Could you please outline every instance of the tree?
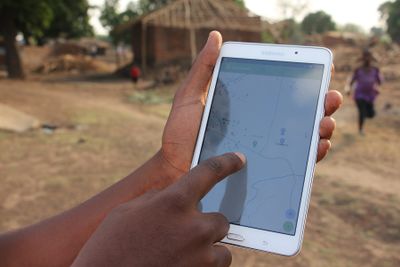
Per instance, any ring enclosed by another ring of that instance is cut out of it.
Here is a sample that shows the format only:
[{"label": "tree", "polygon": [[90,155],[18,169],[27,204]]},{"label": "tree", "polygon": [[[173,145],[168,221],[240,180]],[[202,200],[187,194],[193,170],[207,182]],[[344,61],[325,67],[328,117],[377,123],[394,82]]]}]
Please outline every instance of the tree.
[{"label": "tree", "polygon": [[301,24],[302,24],[302,27],[303,31],[307,34],[316,34],[316,33],[320,34],[325,32],[334,30],[336,29],[336,25],[329,14],[328,14],[323,11],[319,11],[317,12],[308,14],[303,20]]},{"label": "tree", "polygon": [[278,5],[283,18],[288,19],[297,19],[298,17],[303,15],[307,10],[309,6],[309,0],[278,0]]},{"label": "tree", "polygon": [[385,30],[383,28],[377,27],[372,27],[370,31],[370,34],[374,37],[376,37],[380,39],[381,38],[385,35]]},{"label": "tree", "polygon": [[301,29],[301,25],[298,23],[293,19],[287,19],[282,22],[283,26],[281,30],[281,38],[287,42],[291,43],[300,44],[304,41],[304,35]]},{"label": "tree", "polygon": [[394,42],[400,43],[400,0],[397,0],[393,2],[389,2],[388,7],[387,5],[388,10],[386,23],[387,25],[387,31]]},{"label": "tree", "polygon": [[386,22],[392,2],[388,1],[383,3],[378,7],[378,11],[380,12],[381,16],[381,21]]},{"label": "tree", "polygon": [[0,32],[4,38],[6,54],[6,64],[9,78],[24,78],[24,73],[19,54],[15,39],[19,32],[23,33],[26,39],[33,37],[37,39],[48,37],[58,37],[62,34],[69,38],[89,35],[93,32],[89,22],[89,18],[87,13],[89,6],[86,0],[34,0],[0,0]]},{"label": "tree", "polygon": [[153,11],[160,8],[165,5],[173,1],[174,0],[139,0],[139,7],[142,14],[145,14]]},{"label": "tree", "polygon": [[53,13],[54,18],[48,28],[43,32],[43,37],[56,38],[61,36],[67,38],[77,38],[85,36],[93,36],[93,29],[89,22],[89,18],[88,13],[90,7],[87,0],[50,0],[50,7]]},{"label": "tree", "polygon": [[33,1],[29,0],[21,0],[17,1],[13,0],[2,0],[0,3],[0,31],[4,38],[6,54],[5,59],[9,78],[24,78],[24,73],[16,43],[16,37],[19,31],[28,30],[32,33],[39,34],[43,33],[43,29],[48,27],[53,17],[49,2],[51,0],[37,0]]},{"label": "tree", "polygon": [[119,4],[119,0],[106,0],[103,7],[102,6],[100,20],[103,26],[110,32],[110,36],[114,44],[121,42],[129,43],[130,35],[125,34],[114,30],[116,26],[120,25],[129,21],[133,19],[138,16],[139,16],[140,12],[138,6],[133,2],[129,3],[126,10],[120,13],[118,9]]},{"label": "tree", "polygon": [[234,2],[240,6],[240,7],[245,8],[245,4],[244,0],[234,0]]},{"label": "tree", "polygon": [[[145,14],[155,10],[169,3],[175,1],[173,0],[139,0],[139,4],[140,12],[143,14]],[[240,6],[244,8],[245,6],[244,0],[231,0],[236,3]]]},{"label": "tree", "polygon": [[[114,44],[121,42],[128,43],[130,42],[130,35],[127,35],[122,32],[113,30],[118,26],[127,22],[141,15],[143,15],[158,9],[168,4],[175,0],[140,0],[136,3],[137,2],[130,2],[127,7],[125,11],[121,12],[120,13],[119,8],[120,0],[106,0],[101,10],[100,20],[103,26],[110,32],[110,36]],[[244,0],[231,0],[240,6],[244,8],[245,6]]]},{"label": "tree", "polygon": [[36,40],[40,44],[44,43],[44,40],[48,38],[56,38],[60,37],[69,38],[77,38],[85,36],[93,36],[93,29],[89,22],[89,17],[88,12],[90,8],[87,0],[76,0],[72,1],[68,0],[48,0],[47,2],[52,14],[52,18],[51,23],[45,27],[42,27],[40,31],[36,31],[30,27],[26,27],[22,26],[20,29],[24,36],[26,43],[29,44],[31,38]]}]

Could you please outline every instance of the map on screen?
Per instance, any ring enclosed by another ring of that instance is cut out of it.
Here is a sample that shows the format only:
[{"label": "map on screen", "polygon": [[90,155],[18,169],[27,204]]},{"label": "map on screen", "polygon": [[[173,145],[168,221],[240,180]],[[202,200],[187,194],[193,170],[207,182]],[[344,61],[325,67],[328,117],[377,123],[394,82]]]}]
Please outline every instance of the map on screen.
[{"label": "map on screen", "polygon": [[323,65],[315,64],[227,58],[223,58],[206,129],[199,161],[228,152],[240,151],[246,155],[247,163],[244,169],[217,184],[200,203],[200,209],[204,212],[222,212],[233,224],[287,234],[294,235],[297,221],[306,169],[323,72]]}]

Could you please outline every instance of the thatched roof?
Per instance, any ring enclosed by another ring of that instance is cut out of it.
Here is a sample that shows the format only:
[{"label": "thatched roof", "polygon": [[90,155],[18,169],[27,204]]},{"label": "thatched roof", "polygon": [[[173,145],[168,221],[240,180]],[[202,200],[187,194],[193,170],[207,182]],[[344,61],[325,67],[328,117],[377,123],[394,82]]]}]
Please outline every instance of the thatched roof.
[{"label": "thatched roof", "polygon": [[261,21],[260,17],[253,14],[248,10],[237,5],[231,0],[177,0],[161,8],[146,15],[140,17],[134,21],[124,25],[121,25],[117,31],[125,30],[129,26],[139,23],[158,26],[189,29],[212,28],[261,32]]},{"label": "thatched roof", "polygon": [[142,16],[131,22],[121,25],[113,30],[119,32],[123,32],[135,25],[140,25],[142,33],[141,36],[141,47],[142,69],[144,73],[147,68],[147,30],[148,26],[155,26],[173,28],[187,29],[190,34],[190,43],[192,60],[194,60],[197,53],[196,30],[201,29],[236,30],[248,31],[261,33],[261,18],[253,14],[248,10],[237,5],[231,0],[176,0],[161,8],[150,13]]}]

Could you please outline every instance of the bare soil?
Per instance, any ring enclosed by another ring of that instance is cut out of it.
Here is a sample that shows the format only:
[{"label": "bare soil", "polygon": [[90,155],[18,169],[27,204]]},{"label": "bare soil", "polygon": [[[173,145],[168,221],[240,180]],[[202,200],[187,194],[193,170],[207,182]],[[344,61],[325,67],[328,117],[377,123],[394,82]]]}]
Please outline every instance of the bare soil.
[{"label": "bare soil", "polygon": [[[9,230],[33,223],[71,207],[93,195],[121,178],[149,158],[159,147],[162,130],[170,108],[171,97],[177,85],[146,92],[134,92],[131,82],[111,79],[94,79],[51,76],[51,78],[32,78],[26,81],[16,81],[0,80],[0,102],[32,115],[44,123],[59,127],[54,132],[35,130],[23,133],[0,132],[0,232]],[[333,148],[326,160],[318,165],[302,251],[297,257],[287,258],[233,247],[234,257],[233,266],[241,267],[282,266],[400,266],[400,164],[400,80],[391,80],[383,88],[377,104],[378,117],[367,122],[366,137],[357,134],[356,111],[352,100],[347,97],[342,109],[335,116],[338,128],[333,139]],[[348,73],[338,73],[330,87],[342,91]],[[392,108],[385,109],[389,102]]]}]

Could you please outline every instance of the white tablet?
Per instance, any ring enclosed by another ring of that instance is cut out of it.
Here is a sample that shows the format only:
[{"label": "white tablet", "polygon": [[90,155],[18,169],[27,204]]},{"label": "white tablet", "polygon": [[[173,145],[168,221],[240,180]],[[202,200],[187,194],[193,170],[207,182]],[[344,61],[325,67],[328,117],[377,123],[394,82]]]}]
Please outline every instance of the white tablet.
[{"label": "white tablet", "polygon": [[332,61],[332,55],[328,48],[229,42],[224,44],[215,68],[204,112],[192,163],[192,168],[205,159],[228,152],[241,152],[247,156],[247,164],[242,170],[219,183],[202,200],[199,208],[204,212],[221,212],[227,217],[231,224],[229,233],[223,242],[239,246],[285,255],[295,255],[301,247],[318,147],[319,137],[319,123],[324,114],[324,100],[329,85]]}]

